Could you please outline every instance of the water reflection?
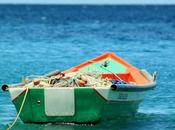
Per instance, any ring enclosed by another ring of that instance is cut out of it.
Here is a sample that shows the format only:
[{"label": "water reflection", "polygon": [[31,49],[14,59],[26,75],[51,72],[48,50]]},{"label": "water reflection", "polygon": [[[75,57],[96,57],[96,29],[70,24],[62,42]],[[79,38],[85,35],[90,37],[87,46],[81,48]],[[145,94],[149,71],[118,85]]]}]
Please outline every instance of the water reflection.
[{"label": "water reflection", "polygon": [[[12,129],[13,130],[90,130],[88,129],[96,130],[98,129],[103,130],[110,129],[112,128],[116,130],[126,129],[133,130],[137,128],[137,130],[139,126],[141,128],[143,127],[148,128],[149,126],[147,121],[151,122],[154,120],[159,119],[159,117],[162,118],[162,117],[158,115],[150,114],[139,113],[134,117],[122,118],[104,119],[99,122],[100,123],[94,124],[83,124],[65,123],[56,123],[40,124],[36,124],[22,123],[19,119],[18,121]],[[6,127],[4,128],[7,128],[7,124]]]}]

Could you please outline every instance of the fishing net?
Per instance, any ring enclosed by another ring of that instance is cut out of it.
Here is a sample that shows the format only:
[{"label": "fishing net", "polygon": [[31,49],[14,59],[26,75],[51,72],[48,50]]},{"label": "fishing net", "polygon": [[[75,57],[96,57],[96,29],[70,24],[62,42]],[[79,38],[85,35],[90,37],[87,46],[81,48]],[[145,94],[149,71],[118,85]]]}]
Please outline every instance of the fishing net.
[{"label": "fishing net", "polygon": [[86,72],[79,72],[69,73],[63,76],[57,75],[59,76],[44,77],[40,76],[30,80],[27,77],[27,81],[26,86],[30,86],[31,88],[31,82],[33,82],[33,87],[104,87],[111,86],[112,84],[111,80],[110,80],[106,78],[102,78],[102,73],[97,71],[90,71]]}]

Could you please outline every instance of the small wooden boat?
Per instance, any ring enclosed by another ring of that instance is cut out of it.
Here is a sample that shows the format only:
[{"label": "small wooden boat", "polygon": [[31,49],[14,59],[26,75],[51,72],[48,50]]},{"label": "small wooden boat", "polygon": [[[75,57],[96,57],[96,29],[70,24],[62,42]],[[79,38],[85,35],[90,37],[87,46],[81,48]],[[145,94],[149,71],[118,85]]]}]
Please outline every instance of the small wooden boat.
[{"label": "small wooden boat", "polygon": [[[3,85],[1,89],[10,91],[11,99],[15,106],[17,111],[20,112],[19,116],[23,122],[32,123],[62,122],[89,123],[94,123],[98,121],[102,118],[106,118],[132,116],[136,113],[140,103],[144,99],[146,91],[153,89],[156,85],[156,75],[151,75],[145,70],[140,70],[125,61],[113,53],[109,52],[95,58],[87,61],[79,65],[64,71],[63,73],[68,76],[71,77],[71,75],[77,76],[77,74],[81,74],[80,78],[76,78],[77,82],[76,83],[75,78],[71,78],[71,82],[75,82],[75,86],[71,84],[62,87],[46,86],[54,80],[49,80],[49,83],[40,87],[36,87],[41,82],[37,80],[28,81],[30,82],[15,85]],[[100,80],[95,80],[98,78],[94,78],[94,84],[88,84],[88,82],[92,82],[87,78],[83,78],[82,74],[87,74],[92,73],[97,73],[101,76]],[[49,78],[53,76],[56,77],[61,74],[56,72],[57,73],[50,74],[44,77]],[[99,82],[104,82],[100,85]],[[60,82],[59,79],[56,81]]]}]

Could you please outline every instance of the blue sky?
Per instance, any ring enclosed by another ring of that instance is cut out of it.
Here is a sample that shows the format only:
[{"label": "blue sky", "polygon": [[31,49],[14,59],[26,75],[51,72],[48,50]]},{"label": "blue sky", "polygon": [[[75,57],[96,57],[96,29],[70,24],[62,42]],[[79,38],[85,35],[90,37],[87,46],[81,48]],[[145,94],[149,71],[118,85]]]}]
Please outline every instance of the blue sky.
[{"label": "blue sky", "polygon": [[35,3],[40,4],[50,4],[48,3],[53,4],[175,4],[175,0],[0,0],[0,3],[32,3],[30,4],[34,3],[35,5]]}]

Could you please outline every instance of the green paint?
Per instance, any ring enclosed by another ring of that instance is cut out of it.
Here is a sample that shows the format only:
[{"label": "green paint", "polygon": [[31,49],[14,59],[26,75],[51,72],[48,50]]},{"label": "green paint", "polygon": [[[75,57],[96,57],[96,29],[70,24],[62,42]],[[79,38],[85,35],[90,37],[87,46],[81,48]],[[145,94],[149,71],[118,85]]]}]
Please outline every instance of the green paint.
[{"label": "green paint", "polygon": [[[28,91],[28,92],[25,103],[24,104],[23,108],[20,115],[20,118],[22,118],[24,122],[29,121],[29,122],[33,120],[32,115],[31,105],[30,102],[31,104],[30,99],[30,91]],[[18,97],[18,98],[13,101],[13,103],[14,103],[17,110],[18,112],[20,108],[25,94],[25,92]],[[28,118],[27,119],[24,117],[28,116]]]},{"label": "green paint", "polygon": [[75,89],[76,101],[76,113],[77,115],[76,120],[77,122],[82,120],[86,119],[87,122],[95,122],[99,120],[100,120],[102,113],[103,107],[105,102],[101,97],[97,95],[95,91],[91,88],[77,88]]},{"label": "green paint", "polygon": [[[97,62],[94,63],[84,67],[81,69],[79,70],[82,72],[92,71],[96,71],[104,73],[109,73],[107,70],[109,70],[113,72],[114,73],[122,73],[126,72],[127,68],[121,64],[114,60],[110,58],[105,58],[107,59]],[[103,65],[106,60],[108,62],[108,66],[104,68],[108,69],[106,70],[104,69],[101,67],[102,63]]]},{"label": "green paint", "polygon": [[[21,118],[23,122],[34,123],[58,122],[70,122],[85,123],[96,122],[102,118],[110,118],[120,116],[129,116],[134,115],[137,111],[140,101],[134,101],[136,102],[131,101],[125,102],[105,102],[103,98],[98,95],[92,88],[75,88],[75,115],[73,116],[53,116],[51,117],[47,116],[46,117],[44,105],[45,107],[44,100],[44,88],[30,88],[22,111],[20,115],[20,119]],[[24,95],[24,93],[23,93],[14,101],[17,111],[19,111]]]},{"label": "green paint", "polygon": [[[25,102],[23,110],[21,113],[20,117],[23,122],[32,122],[34,123],[51,122],[97,122],[101,117],[104,104],[104,100],[99,96],[96,93],[92,88],[75,88],[75,115],[73,116],[55,116],[49,117],[45,115],[44,100],[44,89],[42,88],[30,88]],[[14,102],[17,110],[18,112],[20,107],[24,96],[24,94],[21,94]],[[40,103],[37,102],[39,101]]]}]

